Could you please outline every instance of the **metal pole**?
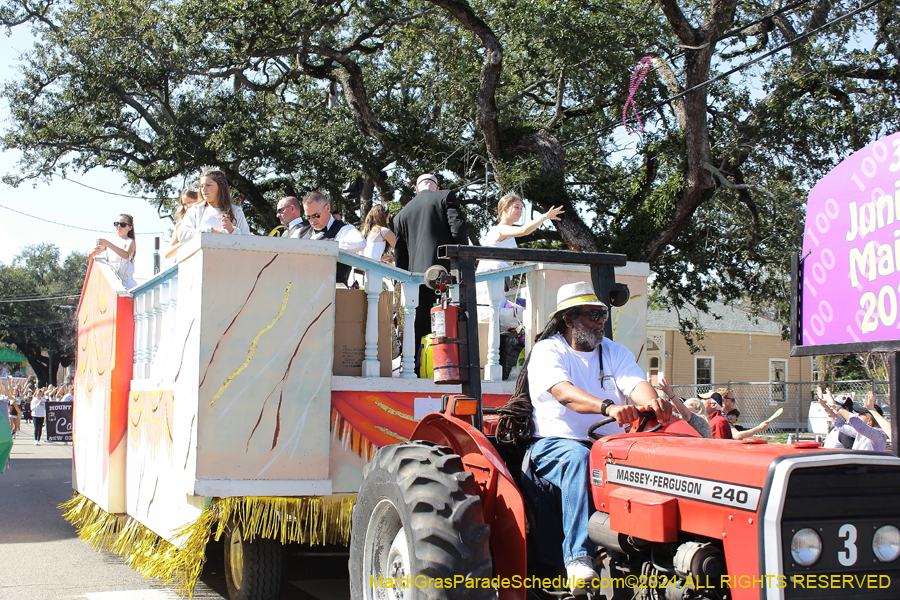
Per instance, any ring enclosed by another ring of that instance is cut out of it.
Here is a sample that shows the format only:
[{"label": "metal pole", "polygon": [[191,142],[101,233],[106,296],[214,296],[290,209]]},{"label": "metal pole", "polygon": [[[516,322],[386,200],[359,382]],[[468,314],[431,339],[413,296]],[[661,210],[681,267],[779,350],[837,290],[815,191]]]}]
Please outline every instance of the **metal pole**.
[{"label": "metal pole", "polygon": [[888,356],[889,388],[892,450],[895,455],[900,456],[900,422],[898,417],[898,388],[900,372],[898,369],[898,356],[900,356],[900,352],[890,352]]},{"label": "metal pole", "polygon": [[478,401],[476,413],[473,417],[473,426],[479,431],[483,431],[482,400],[478,331],[477,302],[475,284],[475,261],[471,258],[465,257],[459,259],[451,258],[451,266],[458,274],[460,297],[459,301],[460,309],[466,316],[467,335],[468,381],[462,383],[461,390],[463,394]]},{"label": "metal pole", "polygon": [[153,263],[154,275],[158,274],[160,270],[160,257],[159,253],[160,245],[160,237],[156,236],[155,239],[155,251],[153,255]]}]

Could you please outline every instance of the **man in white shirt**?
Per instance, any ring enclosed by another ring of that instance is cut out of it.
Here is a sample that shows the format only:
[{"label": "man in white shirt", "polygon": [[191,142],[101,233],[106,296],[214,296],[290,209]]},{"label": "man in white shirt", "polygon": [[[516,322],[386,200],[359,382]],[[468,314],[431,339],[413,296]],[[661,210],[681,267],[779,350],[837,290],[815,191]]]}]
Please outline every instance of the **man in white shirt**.
[{"label": "man in white shirt", "polygon": [[281,199],[278,203],[276,209],[276,216],[285,228],[281,237],[288,238],[301,238],[310,227],[304,223],[299,200],[293,196],[288,196]]},{"label": "man in white shirt", "polygon": [[[302,237],[310,240],[331,239],[337,242],[341,250],[358,253],[365,248],[366,240],[356,228],[337,219],[332,215],[330,201],[326,195],[317,191],[307,193],[303,200],[303,206],[304,214],[311,226]],[[352,268],[339,262],[337,268],[336,281],[348,286]]]},{"label": "man in white shirt", "polygon": [[[609,314],[607,305],[600,301],[589,283],[579,282],[562,286],[557,293],[557,307],[528,357],[525,374],[536,440],[530,448],[530,461],[534,472],[560,489],[563,503],[562,517],[565,536],[562,546],[563,554],[572,593],[585,593],[575,582],[599,579],[591,564],[597,546],[589,539],[587,529],[590,507],[588,428],[603,417],[613,417],[616,421],[597,430],[600,434],[622,433],[624,425],[637,419],[639,407],[654,411],[661,424],[669,423],[673,406],[659,396],[646,380],[632,353],[622,345],[604,338],[604,330]],[[636,406],[626,404],[629,397]]]}]

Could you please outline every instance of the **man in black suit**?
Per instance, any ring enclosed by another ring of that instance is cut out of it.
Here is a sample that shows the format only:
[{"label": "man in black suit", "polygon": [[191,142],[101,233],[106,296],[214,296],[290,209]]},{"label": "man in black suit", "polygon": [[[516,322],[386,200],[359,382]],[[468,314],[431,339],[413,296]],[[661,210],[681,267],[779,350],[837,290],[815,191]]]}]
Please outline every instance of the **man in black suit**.
[{"label": "man in black suit", "polygon": [[[354,226],[343,222],[332,215],[330,201],[327,195],[317,191],[307,193],[302,200],[304,215],[311,226],[301,234],[301,238],[314,240],[327,239],[337,241],[341,250],[358,253],[366,247],[366,240]],[[336,281],[340,284],[349,285],[349,279],[352,269],[347,265],[338,262],[336,272]]]},{"label": "man in black suit", "polygon": [[285,238],[308,238],[310,226],[304,223],[299,200],[293,196],[288,196],[281,199],[277,205],[276,216],[285,228],[281,236]]},{"label": "man in black suit", "polygon": [[[416,195],[394,218],[394,231],[397,237],[395,249],[395,263],[397,267],[414,272],[423,272],[430,266],[440,264],[449,269],[449,261],[437,259],[437,248],[442,245],[468,245],[468,234],[467,225],[459,207],[455,190],[440,191],[436,177],[432,174],[423,174],[416,180]],[[430,311],[435,299],[435,293],[422,284],[419,291],[419,303],[416,310],[415,329],[416,345],[420,342],[422,337],[431,332]]]}]

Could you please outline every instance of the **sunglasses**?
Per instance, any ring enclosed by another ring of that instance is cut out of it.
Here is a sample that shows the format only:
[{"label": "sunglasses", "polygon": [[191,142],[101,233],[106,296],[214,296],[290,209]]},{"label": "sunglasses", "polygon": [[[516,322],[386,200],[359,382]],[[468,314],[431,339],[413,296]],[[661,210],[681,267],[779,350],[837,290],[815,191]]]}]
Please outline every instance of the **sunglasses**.
[{"label": "sunglasses", "polygon": [[319,219],[322,215],[321,213],[317,213],[313,215],[308,215],[305,217],[309,220],[315,220]]},{"label": "sunglasses", "polygon": [[281,214],[289,207],[281,207],[283,208],[279,208],[276,210],[276,214]]},{"label": "sunglasses", "polygon": [[594,321],[598,321],[607,319],[609,313],[607,309],[590,309],[578,313],[582,315],[587,315],[590,320]]},{"label": "sunglasses", "polygon": [[113,224],[116,227],[126,227],[130,225],[126,222],[122,222],[114,221]]}]

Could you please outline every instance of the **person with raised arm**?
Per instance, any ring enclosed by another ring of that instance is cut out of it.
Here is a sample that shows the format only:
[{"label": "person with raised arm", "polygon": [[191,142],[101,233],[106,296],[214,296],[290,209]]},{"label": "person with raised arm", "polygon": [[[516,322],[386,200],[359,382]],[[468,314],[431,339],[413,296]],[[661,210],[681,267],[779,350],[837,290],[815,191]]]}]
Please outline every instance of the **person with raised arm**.
[{"label": "person with raised arm", "polygon": [[688,407],[674,392],[667,380],[664,374],[660,373],[657,388],[662,391],[680,415],[682,419],[694,428],[703,438],[710,438],[710,426],[708,421],[699,414]]},{"label": "person with raised arm", "polygon": [[[522,217],[524,210],[524,204],[522,198],[516,193],[510,192],[503,195],[498,203],[498,215],[499,223],[489,229],[484,239],[483,247],[517,248],[516,238],[532,233],[545,221],[552,220],[560,220],[559,215],[563,213],[562,206],[558,207],[551,206],[551,210],[541,214],[522,225],[515,225]],[[476,294],[478,306],[479,320],[484,321],[489,320],[490,300],[488,282],[479,282],[476,286]],[[480,273],[510,267],[510,262],[485,259],[480,259],[475,273]],[[515,325],[516,317],[501,313],[501,330],[508,329],[507,325]]]},{"label": "person with raised arm", "polygon": [[817,386],[816,394],[818,402],[829,416],[833,419],[834,427],[842,433],[855,439],[852,446],[851,450],[878,451],[885,451],[888,437],[884,430],[879,428],[870,411],[866,408],[856,408],[857,416],[835,401],[830,389],[826,388],[824,395],[821,386]]},{"label": "person with raised arm", "polygon": [[101,238],[97,240],[97,244],[93,251],[89,254],[89,258],[101,257],[115,271],[125,287],[129,289],[137,286],[134,277],[134,262],[136,254],[136,241],[132,216],[127,214],[120,214],[113,223],[117,233],[116,237],[111,240]]}]

